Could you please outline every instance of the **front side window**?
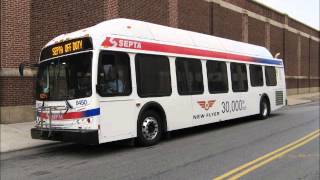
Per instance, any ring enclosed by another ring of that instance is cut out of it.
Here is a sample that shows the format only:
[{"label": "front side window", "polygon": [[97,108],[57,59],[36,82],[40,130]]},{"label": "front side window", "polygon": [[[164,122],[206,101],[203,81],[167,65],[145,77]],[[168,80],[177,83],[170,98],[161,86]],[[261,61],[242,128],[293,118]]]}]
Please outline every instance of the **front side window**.
[{"label": "front side window", "polygon": [[250,72],[250,77],[251,85],[252,87],[263,86],[263,77],[262,66],[258,65],[251,65],[249,66]]},{"label": "front side window", "polygon": [[98,81],[97,90],[100,95],[109,97],[112,96],[123,96],[131,94],[132,89],[131,82],[130,59],[127,53],[120,52],[102,51],[99,56],[98,73]]},{"label": "front side window", "polygon": [[91,96],[92,92],[91,80],[92,78],[91,68],[92,60],[92,52],[86,52],[53,59],[41,62],[39,68],[37,81],[36,86],[36,100],[46,100],[53,101],[73,99],[82,98]]},{"label": "front side window", "polygon": [[265,71],[266,85],[269,86],[275,86],[277,85],[276,72],[275,67],[267,66],[265,67]]},{"label": "front side window", "polygon": [[211,61],[207,61],[206,65],[207,67],[208,86],[210,94],[211,93],[224,93],[228,92],[228,84],[227,67],[225,62]]},{"label": "front side window", "polygon": [[182,95],[188,95],[201,94],[204,92],[203,79],[201,61],[197,59],[186,58],[182,58],[178,57],[177,59],[176,57],[176,73],[177,79],[178,93]]},{"label": "front side window", "polygon": [[169,59],[165,56],[145,54],[137,54],[135,58],[136,71],[137,83],[137,89],[139,97],[154,97],[167,96],[171,95],[172,90],[171,87],[171,83],[170,68]]},{"label": "front side window", "polygon": [[232,63],[230,64],[231,72],[232,88],[234,92],[244,92],[248,91],[248,87],[247,74],[246,65],[241,63]]}]

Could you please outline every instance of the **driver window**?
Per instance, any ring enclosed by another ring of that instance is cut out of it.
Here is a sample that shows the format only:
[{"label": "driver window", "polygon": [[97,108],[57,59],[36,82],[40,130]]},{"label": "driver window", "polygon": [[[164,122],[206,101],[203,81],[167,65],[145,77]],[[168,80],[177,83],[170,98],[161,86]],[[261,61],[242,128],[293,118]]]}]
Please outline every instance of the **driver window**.
[{"label": "driver window", "polygon": [[131,94],[132,89],[131,86],[130,60],[130,58],[126,53],[120,52],[102,51],[99,56],[98,79],[98,93],[102,96],[123,96]]}]

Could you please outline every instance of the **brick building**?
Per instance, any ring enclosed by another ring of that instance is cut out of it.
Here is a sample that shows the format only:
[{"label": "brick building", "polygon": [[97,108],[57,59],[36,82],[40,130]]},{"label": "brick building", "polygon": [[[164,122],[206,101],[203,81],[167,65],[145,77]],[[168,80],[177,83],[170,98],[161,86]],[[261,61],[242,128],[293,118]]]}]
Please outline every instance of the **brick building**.
[{"label": "brick building", "polygon": [[1,123],[9,123],[33,120],[34,116],[32,108],[34,103],[34,77],[32,71],[27,72],[25,79],[18,76],[18,65],[22,62],[33,64],[37,62],[41,47],[52,38],[60,34],[70,32],[93,25],[105,20],[120,17],[130,18],[203,33],[264,46],[270,50],[273,55],[279,52],[285,63],[287,88],[289,94],[293,94],[319,91],[319,70],[320,66],[319,59],[319,31],[309,27],[287,16],[255,2],[251,0],[132,0],[80,0],[74,1],[52,0],[43,1],[29,0],[1,0],[1,36],[0,91],[0,103]]}]

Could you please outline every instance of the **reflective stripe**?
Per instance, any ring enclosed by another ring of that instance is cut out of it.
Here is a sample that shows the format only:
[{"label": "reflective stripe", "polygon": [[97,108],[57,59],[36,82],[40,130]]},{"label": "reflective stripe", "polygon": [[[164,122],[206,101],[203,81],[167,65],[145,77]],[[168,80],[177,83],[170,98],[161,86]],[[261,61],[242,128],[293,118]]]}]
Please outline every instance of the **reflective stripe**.
[{"label": "reflective stripe", "polygon": [[[181,54],[188,55],[215,58],[235,60],[247,62],[252,62],[266,64],[278,65],[282,65],[283,64],[281,60],[270,59],[253,57],[249,56],[242,55],[222,52],[213,51],[198,49],[179,46],[170,45],[148,42],[140,41],[118,38],[114,38],[106,37],[102,44],[103,47],[112,47],[130,49],[142,50],[149,51],[153,51],[167,53]],[[124,41],[129,42],[133,42],[131,43],[118,43]],[[139,43],[139,45],[136,44]]]},{"label": "reflective stripe", "polygon": [[[52,120],[62,120],[75,119],[88,117],[100,115],[100,108],[95,108],[97,109],[92,109],[84,111],[77,112],[59,113],[52,113]],[[38,112],[37,115],[39,117],[45,119],[49,119],[49,113],[42,113]]]}]

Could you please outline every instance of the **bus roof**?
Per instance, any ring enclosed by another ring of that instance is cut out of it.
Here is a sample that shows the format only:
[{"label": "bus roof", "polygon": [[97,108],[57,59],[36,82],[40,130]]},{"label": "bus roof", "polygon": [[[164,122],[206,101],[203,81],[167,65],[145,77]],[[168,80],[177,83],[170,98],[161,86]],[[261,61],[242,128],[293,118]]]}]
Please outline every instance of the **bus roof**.
[{"label": "bus roof", "polygon": [[220,52],[224,52],[248,56],[266,59],[274,59],[271,53],[264,47],[246,43],[236,41],[218,37],[199,33],[155,24],[141,21],[121,18],[108,20],[91,27],[74,32],[60,35],[49,42],[46,46],[70,39],[86,36],[90,36],[93,41],[93,48],[100,48],[106,37],[114,36],[137,40],[148,41],[185,47],[191,47],[199,49],[205,49]]}]

